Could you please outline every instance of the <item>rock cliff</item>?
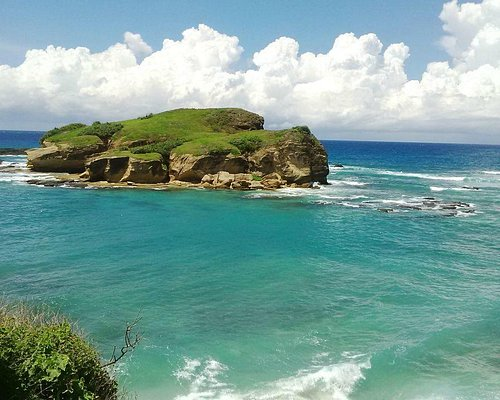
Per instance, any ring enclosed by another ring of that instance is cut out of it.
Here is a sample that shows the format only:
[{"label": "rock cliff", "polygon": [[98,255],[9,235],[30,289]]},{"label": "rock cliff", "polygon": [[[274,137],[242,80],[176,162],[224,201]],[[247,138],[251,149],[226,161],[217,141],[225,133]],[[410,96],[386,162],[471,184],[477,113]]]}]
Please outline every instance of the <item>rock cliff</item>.
[{"label": "rock cliff", "polygon": [[28,166],[35,171],[78,172],[82,180],[96,181],[145,183],[186,182],[212,188],[255,189],[294,186],[310,187],[315,182],[325,184],[329,170],[326,151],[306,126],[276,131],[263,130],[264,119],[260,116],[240,109],[215,109],[195,110],[181,109],[117,123],[103,124],[97,122],[91,125],[73,124],[50,131],[42,138],[42,148],[28,150]]}]

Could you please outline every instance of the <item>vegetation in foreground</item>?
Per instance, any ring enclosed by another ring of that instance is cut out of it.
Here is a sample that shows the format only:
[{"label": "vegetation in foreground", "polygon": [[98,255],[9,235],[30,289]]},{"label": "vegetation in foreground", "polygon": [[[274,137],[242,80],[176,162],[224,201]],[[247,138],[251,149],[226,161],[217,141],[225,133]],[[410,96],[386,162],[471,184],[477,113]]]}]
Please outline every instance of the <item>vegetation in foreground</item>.
[{"label": "vegetation in foreground", "polygon": [[67,319],[46,309],[34,309],[24,304],[9,304],[2,302],[0,306],[0,392],[3,400],[68,399],[101,400],[99,399],[113,400],[118,398],[117,383],[101,363],[101,359],[95,348],[78,333]]}]

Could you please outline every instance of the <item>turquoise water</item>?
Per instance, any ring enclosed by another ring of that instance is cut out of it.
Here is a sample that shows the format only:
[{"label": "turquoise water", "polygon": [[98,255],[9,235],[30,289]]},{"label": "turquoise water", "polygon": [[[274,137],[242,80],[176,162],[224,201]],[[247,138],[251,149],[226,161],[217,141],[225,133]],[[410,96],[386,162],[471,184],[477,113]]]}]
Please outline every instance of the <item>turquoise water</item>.
[{"label": "turquoise water", "polygon": [[[9,297],[44,301],[70,315],[89,335],[106,356],[119,343],[126,323],[140,314],[139,328],[144,337],[138,349],[121,364],[117,372],[121,385],[145,399],[500,399],[500,147],[346,142],[326,142],[332,164],[329,186],[311,190],[284,190],[273,192],[238,192],[195,190],[148,191],[144,190],[93,190],[39,187],[25,184],[31,173],[9,169],[25,162],[23,157],[0,156],[0,245],[0,292]],[[341,162],[345,168],[333,168],[333,162]]]}]

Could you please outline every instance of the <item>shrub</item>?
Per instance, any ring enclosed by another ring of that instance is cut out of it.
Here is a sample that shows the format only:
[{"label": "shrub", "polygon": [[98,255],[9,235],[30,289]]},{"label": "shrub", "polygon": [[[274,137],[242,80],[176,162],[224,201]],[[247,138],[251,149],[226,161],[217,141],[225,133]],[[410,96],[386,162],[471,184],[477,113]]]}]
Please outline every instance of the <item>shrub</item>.
[{"label": "shrub", "polygon": [[153,113],[150,113],[144,116],[140,117],[137,118],[140,120],[148,119],[153,117]]},{"label": "shrub", "polygon": [[209,155],[216,156],[224,156],[230,153],[231,152],[231,148],[226,147],[222,144],[216,143],[218,144],[211,144],[208,146],[206,146],[206,151]]},{"label": "shrub", "polygon": [[249,153],[254,152],[261,148],[263,143],[262,139],[256,136],[244,136],[246,137],[236,138],[231,140],[230,143],[239,149],[241,153]]},{"label": "shrub", "polygon": [[131,148],[130,147],[130,151],[135,154],[156,153],[161,154],[164,160],[168,160],[172,149],[184,143],[184,140],[180,139],[171,139],[160,142]]},{"label": "shrub", "polygon": [[59,128],[52,128],[54,129],[48,131],[42,136],[40,140],[40,144],[42,144],[44,140],[45,140],[52,136],[60,133],[67,132],[77,129],[85,127],[87,125],[80,123],[72,123],[67,125],[66,125]]},{"label": "shrub", "polygon": [[109,140],[114,134],[123,128],[123,125],[120,123],[103,123],[96,121],[91,125],[83,129],[78,133],[81,135],[94,135],[100,138],[105,141]]},{"label": "shrub", "polygon": [[74,330],[67,320],[51,312],[44,310],[34,310],[24,305],[7,306],[1,304],[0,309],[0,392],[5,399],[29,399],[86,399],[117,399],[117,383],[101,365],[100,358],[96,350]]}]

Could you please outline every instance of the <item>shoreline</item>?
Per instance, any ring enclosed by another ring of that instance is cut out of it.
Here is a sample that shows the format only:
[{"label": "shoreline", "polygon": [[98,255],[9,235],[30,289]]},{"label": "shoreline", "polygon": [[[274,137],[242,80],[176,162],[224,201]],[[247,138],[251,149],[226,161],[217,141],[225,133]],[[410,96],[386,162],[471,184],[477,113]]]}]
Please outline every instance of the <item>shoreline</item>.
[{"label": "shoreline", "polygon": [[248,191],[263,190],[270,191],[274,191],[278,189],[293,188],[299,188],[320,189],[321,185],[313,184],[296,185],[298,184],[283,185],[279,188],[273,187],[267,187],[261,184],[246,188],[235,188],[223,186],[218,186],[205,182],[199,183],[195,183],[175,180],[162,183],[136,183],[131,181],[125,182],[90,181],[80,178],[79,174],[48,172],[54,179],[48,179],[36,178],[27,180],[26,183],[33,185],[48,187],[65,187],[101,189],[146,189],[159,191],[173,189],[198,189],[221,190]]}]

